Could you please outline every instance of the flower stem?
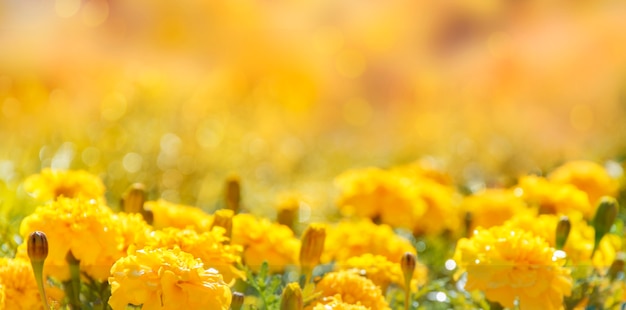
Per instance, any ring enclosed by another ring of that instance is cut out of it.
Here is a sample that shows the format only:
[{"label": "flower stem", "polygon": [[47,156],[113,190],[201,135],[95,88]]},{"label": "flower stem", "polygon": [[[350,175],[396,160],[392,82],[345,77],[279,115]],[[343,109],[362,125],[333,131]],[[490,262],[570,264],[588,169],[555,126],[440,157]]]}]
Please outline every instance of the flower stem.
[{"label": "flower stem", "polygon": [[80,261],[76,259],[73,255],[71,251],[69,251],[66,257],[66,261],[68,262],[70,270],[70,279],[68,282],[64,282],[64,287],[67,295],[69,299],[69,303],[72,309],[80,309],[80,269],[79,265]]},{"label": "flower stem", "polygon": [[33,270],[37,284],[42,303],[45,309],[50,309],[49,305],[48,305],[43,283],[43,265],[44,267],[43,261],[41,262],[33,262],[32,265]]}]

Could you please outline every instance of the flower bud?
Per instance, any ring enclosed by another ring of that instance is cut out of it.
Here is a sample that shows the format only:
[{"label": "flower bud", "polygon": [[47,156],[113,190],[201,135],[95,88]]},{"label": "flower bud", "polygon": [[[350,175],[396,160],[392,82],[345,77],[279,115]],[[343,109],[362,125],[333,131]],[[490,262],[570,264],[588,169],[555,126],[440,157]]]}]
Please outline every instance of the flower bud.
[{"label": "flower bud", "polygon": [[29,235],[27,247],[28,255],[31,261],[36,262],[43,262],[47,258],[48,254],[48,241],[46,236],[44,232],[39,231],[35,231]]},{"label": "flower bud", "polygon": [[616,219],[618,210],[618,204],[616,200],[611,197],[605,196],[601,198],[601,199],[595,215],[593,221],[593,225],[595,232],[595,241],[594,248],[592,254],[592,258],[601,240],[605,234],[609,232]]},{"label": "flower bud", "polygon": [[611,265],[608,271],[608,274],[611,280],[615,280],[620,274],[620,273],[624,273],[624,269],[626,256],[626,253],[622,252],[617,253],[617,254],[615,259]]},{"label": "flower bud", "polygon": [[226,208],[238,213],[240,208],[241,198],[241,187],[239,178],[236,176],[231,176],[226,180],[225,193],[225,200]]},{"label": "flower bud", "polygon": [[414,271],[416,267],[416,256],[409,252],[407,252],[402,256],[401,261],[401,269],[403,273],[405,281],[406,282],[411,280],[413,276]]},{"label": "flower bud", "polygon": [[302,291],[298,283],[295,282],[287,284],[282,294],[281,301],[280,310],[299,310],[303,309],[303,296]]},{"label": "flower bud", "polygon": [[146,195],[145,186],[140,183],[135,183],[130,186],[124,195],[122,199],[122,207],[125,213],[143,213],[143,206],[146,199]]},{"label": "flower bud", "polygon": [[326,236],[326,230],[324,225],[320,224],[310,224],[303,234],[301,240],[300,258],[300,263],[303,268],[311,269],[319,264],[322,253],[324,248],[324,244]]},{"label": "flower bud", "polygon": [[234,291],[232,295],[231,310],[239,310],[242,308],[244,301],[244,295],[243,293]]},{"label": "flower bud", "polygon": [[222,210],[217,210],[214,214],[213,222],[212,227],[218,226],[224,228],[225,230],[225,236],[226,236],[230,239],[231,239],[232,233],[232,218],[234,214],[233,210],[225,209],[220,209]]},{"label": "flower bud", "polygon": [[294,224],[299,212],[300,206],[300,199],[296,196],[288,196],[279,201],[277,208],[277,221],[278,223],[289,227],[293,229]]},{"label": "flower bud", "polygon": [[566,216],[562,216],[559,221],[557,225],[556,232],[556,249],[558,250],[562,250],[568,238],[571,228],[571,223],[568,217]]},{"label": "flower bud", "polygon": [[152,210],[144,210],[142,213],[142,215],[144,219],[147,224],[152,225],[154,221],[154,214]]}]

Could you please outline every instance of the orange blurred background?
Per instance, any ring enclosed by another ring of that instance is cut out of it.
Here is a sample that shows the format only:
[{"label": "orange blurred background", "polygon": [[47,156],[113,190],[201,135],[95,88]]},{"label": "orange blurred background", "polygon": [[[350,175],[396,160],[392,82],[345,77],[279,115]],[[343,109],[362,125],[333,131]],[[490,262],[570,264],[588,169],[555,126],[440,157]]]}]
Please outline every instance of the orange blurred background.
[{"label": "orange blurred background", "polygon": [[626,62],[626,3],[618,1],[524,1],[318,0],[154,1],[86,0],[7,0],[0,2],[0,177],[7,189],[16,188],[25,176],[46,167],[84,169],[101,174],[110,190],[110,198],[116,199],[131,182],[146,182],[153,196],[212,208],[221,191],[223,179],[233,173],[241,176],[251,204],[270,204],[274,193],[295,189],[313,196],[328,197],[330,180],[340,172],[353,166],[401,164],[425,156],[443,165],[461,182],[480,180],[490,185],[505,184],[510,177],[551,167],[567,159],[587,158],[602,161],[625,155],[624,93]]}]

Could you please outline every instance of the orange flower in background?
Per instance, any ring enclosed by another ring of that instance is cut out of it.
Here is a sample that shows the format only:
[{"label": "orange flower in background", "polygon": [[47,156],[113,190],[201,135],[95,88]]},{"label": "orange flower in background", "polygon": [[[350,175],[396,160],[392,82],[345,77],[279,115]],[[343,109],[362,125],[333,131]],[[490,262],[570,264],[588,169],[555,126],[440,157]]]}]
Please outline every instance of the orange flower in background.
[{"label": "orange flower in background", "polygon": [[267,261],[272,272],[278,272],[283,270],[287,265],[297,265],[300,248],[300,240],[296,238],[292,230],[286,226],[274,223],[264,218],[259,218],[250,214],[239,214],[233,217],[233,236],[232,243],[238,245],[243,246],[244,250],[243,258],[246,265],[253,270],[258,271],[264,261]]},{"label": "orange flower in background", "polygon": [[376,168],[346,171],[335,179],[335,185],[340,189],[340,195],[337,204],[344,215],[373,218],[380,217],[382,222],[397,227],[403,227],[411,229],[415,220],[424,214],[426,207],[425,203],[420,199],[411,179],[389,171]]},{"label": "orange flower in background", "polygon": [[[403,273],[400,266],[397,262],[392,262],[385,257],[380,255],[375,255],[367,253],[367,254],[352,257],[343,262],[337,262],[335,265],[335,270],[349,270],[354,272],[369,279],[375,284],[380,287],[383,293],[384,293],[390,284],[394,284],[403,287],[404,283]],[[414,271],[411,285],[412,289],[416,289],[426,283],[428,279],[428,268],[423,264],[418,262]]]},{"label": "orange flower in background", "polygon": [[535,213],[525,203],[510,190],[500,189],[487,189],[464,198],[462,205],[463,210],[471,214],[471,231],[479,227],[487,228],[503,224],[507,220],[517,215],[528,213]]},{"label": "orange flower in background", "polygon": [[557,168],[548,175],[548,179],[552,182],[560,184],[570,184],[583,191],[588,195],[589,202],[595,210],[599,198],[606,195],[607,196],[615,197],[619,186],[618,181],[614,179],[610,176],[605,168],[598,164],[590,161],[570,161]]},{"label": "orange flower in background", "polygon": [[311,310],[371,310],[371,308],[363,305],[359,302],[356,304],[352,304],[344,302],[340,294],[338,294],[329,297],[325,297],[314,306]]},{"label": "orange flower in background", "polygon": [[178,204],[166,201],[166,200],[161,199],[157,201],[147,201],[144,206],[146,211],[151,211],[153,215],[153,221],[152,225],[157,229],[172,227],[182,229],[190,227],[199,231],[206,231],[210,230],[212,223],[212,217],[200,209],[196,207]]},{"label": "orange flower in background", "polygon": [[581,212],[586,218],[590,218],[595,214],[596,205],[590,203],[587,193],[570,184],[552,182],[544,178],[536,176],[526,176],[519,179],[517,188],[521,189],[521,197],[532,206],[538,206],[539,213],[558,214],[567,215],[573,212]]},{"label": "orange flower in background", "polygon": [[42,170],[39,174],[32,175],[24,181],[24,190],[39,200],[44,201],[56,199],[58,197],[93,199],[103,199],[105,188],[104,184],[97,176],[82,170],[75,171],[71,170],[54,170],[47,168]]},{"label": "orange flower in background", "polygon": [[245,279],[245,273],[236,267],[241,261],[242,247],[238,245],[231,245],[224,243],[229,240],[224,234],[225,230],[220,227],[216,227],[210,231],[199,233],[193,230],[187,229],[168,228],[152,232],[150,236],[146,242],[140,245],[140,247],[147,246],[154,248],[164,248],[171,249],[178,247],[184,252],[188,253],[201,260],[206,268],[214,268],[221,274],[227,284],[237,279]]},{"label": "orange flower in background", "polygon": [[327,230],[327,234],[322,262],[336,261],[341,262],[345,261],[351,257],[363,255],[369,253],[386,257],[390,262],[399,262],[403,254],[407,252],[415,253],[415,249],[412,245],[410,241],[396,234],[389,225],[377,225],[366,219],[356,221],[343,221]]},{"label": "orange flower in background", "polygon": [[521,310],[534,309],[563,309],[563,298],[570,295],[573,283],[569,270],[563,267],[564,260],[544,239],[524,230],[503,226],[496,226],[489,229],[477,229],[470,238],[463,238],[458,241],[454,257],[459,267],[456,277],[467,271],[466,290],[478,290],[483,291],[488,299],[499,303],[508,308],[513,308],[517,300]]},{"label": "orange flower in background", "polygon": [[129,305],[141,306],[146,310],[203,309],[229,309],[232,298],[230,289],[223,280],[221,275],[215,269],[206,269],[200,260],[195,258],[190,254],[182,251],[178,248],[170,249],[157,249],[145,248],[137,250],[131,250],[128,256],[120,259],[112,266],[109,281],[111,288],[111,297],[108,304],[115,310],[124,310]]},{"label": "orange flower in background", "polygon": [[316,285],[315,290],[321,294],[321,297],[332,297],[336,295],[341,296],[341,300],[346,303],[356,305],[362,305],[373,310],[385,310],[390,309],[386,301],[380,287],[376,286],[372,281],[353,272],[352,271],[339,271],[327,273]]}]

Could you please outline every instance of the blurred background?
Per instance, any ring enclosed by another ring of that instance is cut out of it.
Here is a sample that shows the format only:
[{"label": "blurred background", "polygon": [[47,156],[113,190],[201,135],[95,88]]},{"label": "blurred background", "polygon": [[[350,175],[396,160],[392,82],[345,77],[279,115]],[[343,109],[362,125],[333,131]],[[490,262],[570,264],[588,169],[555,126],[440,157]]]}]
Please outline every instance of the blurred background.
[{"label": "blurred background", "polygon": [[235,0],[231,1],[5,0],[0,1],[0,195],[5,202],[24,193],[20,186],[25,177],[46,167],[84,169],[100,175],[107,186],[112,205],[132,182],[146,183],[151,196],[212,209],[218,207],[225,178],[234,174],[241,176],[245,205],[263,213],[280,192],[296,190],[309,197],[312,206],[332,205],[332,178],[345,169],[373,165],[385,167],[424,158],[447,169],[458,182],[482,182],[489,186],[506,185],[509,179],[528,172],[540,172],[569,159],[590,159],[602,162],[626,155],[626,79],[626,1],[605,1],[387,0]]}]

